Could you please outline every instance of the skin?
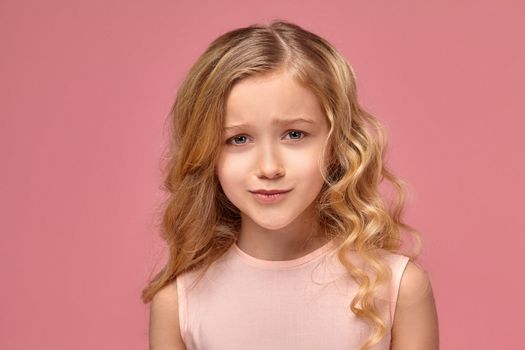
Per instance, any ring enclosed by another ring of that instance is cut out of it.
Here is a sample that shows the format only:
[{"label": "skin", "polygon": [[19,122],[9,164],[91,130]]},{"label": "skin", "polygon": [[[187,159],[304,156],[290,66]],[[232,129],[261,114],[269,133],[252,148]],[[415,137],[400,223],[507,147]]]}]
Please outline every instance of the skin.
[{"label": "skin", "polygon": [[[268,260],[288,260],[296,258],[316,249],[327,242],[320,231],[315,209],[316,199],[323,185],[320,168],[325,165],[322,157],[322,148],[329,131],[329,123],[317,98],[312,91],[298,83],[291,75],[284,71],[254,76],[241,80],[232,89],[226,103],[225,129],[223,135],[224,141],[217,167],[217,175],[223,190],[228,198],[241,212],[241,229],[237,245],[244,251],[257,258]],[[278,203],[260,203],[250,191],[258,189],[293,189]],[[276,124],[277,120],[287,120],[301,118],[312,121],[308,123],[300,121]]]}]

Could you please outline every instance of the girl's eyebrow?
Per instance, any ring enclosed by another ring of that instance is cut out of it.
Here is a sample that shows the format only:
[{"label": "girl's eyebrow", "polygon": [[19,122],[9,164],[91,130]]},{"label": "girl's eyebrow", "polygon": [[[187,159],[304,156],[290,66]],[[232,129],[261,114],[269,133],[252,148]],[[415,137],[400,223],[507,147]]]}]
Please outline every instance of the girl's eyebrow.
[{"label": "girl's eyebrow", "polygon": [[[314,121],[310,119],[303,118],[299,117],[301,118],[285,119],[274,119],[271,124],[280,126],[284,125],[288,125],[296,123],[300,123],[315,124],[315,121]],[[249,126],[248,124],[240,124],[236,125],[233,125],[224,127],[223,130],[226,131],[234,130]]]}]

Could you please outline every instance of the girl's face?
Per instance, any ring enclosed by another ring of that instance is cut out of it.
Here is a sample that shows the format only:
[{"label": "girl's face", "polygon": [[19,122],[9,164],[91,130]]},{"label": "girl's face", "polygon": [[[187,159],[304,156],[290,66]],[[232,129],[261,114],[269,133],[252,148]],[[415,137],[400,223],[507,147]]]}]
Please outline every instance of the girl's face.
[{"label": "girl's face", "polygon": [[[277,230],[285,227],[301,215],[306,218],[310,216],[315,205],[314,201],[322,188],[323,182],[320,171],[322,151],[322,146],[329,133],[329,124],[315,95],[308,89],[298,83],[286,73],[280,72],[267,75],[259,75],[246,78],[234,85],[226,102],[226,112],[222,148],[216,170],[222,189],[231,202],[240,210],[242,221],[251,220],[251,224],[270,230]],[[269,196],[254,194],[257,190],[268,190],[289,191],[284,194]]]}]

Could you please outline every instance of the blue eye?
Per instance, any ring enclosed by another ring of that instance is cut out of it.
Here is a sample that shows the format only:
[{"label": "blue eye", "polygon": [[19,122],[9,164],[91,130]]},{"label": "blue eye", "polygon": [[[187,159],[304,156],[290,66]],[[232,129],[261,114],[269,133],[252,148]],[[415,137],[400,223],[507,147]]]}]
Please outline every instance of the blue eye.
[{"label": "blue eye", "polygon": [[[236,135],[226,140],[226,144],[229,145],[239,146],[247,143],[248,136],[244,135]],[[302,131],[296,130],[290,130],[285,134],[290,137],[291,135],[290,140],[300,141],[301,140],[308,135],[307,133]]]},{"label": "blue eye", "polygon": [[[235,136],[227,140],[228,145],[233,143],[231,142],[242,138],[246,139],[246,136],[244,135],[237,135],[239,136]],[[243,143],[239,143],[233,142],[234,145],[245,144]]]}]

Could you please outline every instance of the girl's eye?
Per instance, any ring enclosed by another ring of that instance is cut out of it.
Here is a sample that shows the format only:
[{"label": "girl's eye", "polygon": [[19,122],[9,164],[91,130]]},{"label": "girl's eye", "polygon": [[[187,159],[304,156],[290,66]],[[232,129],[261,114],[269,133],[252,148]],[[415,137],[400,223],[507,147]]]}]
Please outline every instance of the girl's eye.
[{"label": "girl's eye", "polygon": [[[235,136],[227,140],[228,145],[229,144],[232,144],[232,141],[234,146],[235,145],[244,144],[244,142],[242,142],[242,140],[246,141],[246,136],[244,135],[238,135],[240,136]],[[233,141],[240,140],[241,140],[241,144]]]},{"label": "girl's eye", "polygon": [[[239,135],[231,137],[225,142],[229,145],[242,145],[246,143],[247,141],[247,136],[245,135]],[[291,140],[295,140],[299,141],[307,135],[306,133],[301,131],[296,130],[292,130],[288,131],[286,135],[291,136]],[[302,135],[303,137],[300,136]]]},{"label": "girl's eye", "polygon": [[[291,134],[295,135],[302,134],[304,138],[305,134],[305,133],[301,131],[295,130],[291,130],[286,134],[289,135],[293,135]],[[295,138],[297,137],[293,136],[292,139],[296,140],[300,140],[301,138],[302,137]]]}]

